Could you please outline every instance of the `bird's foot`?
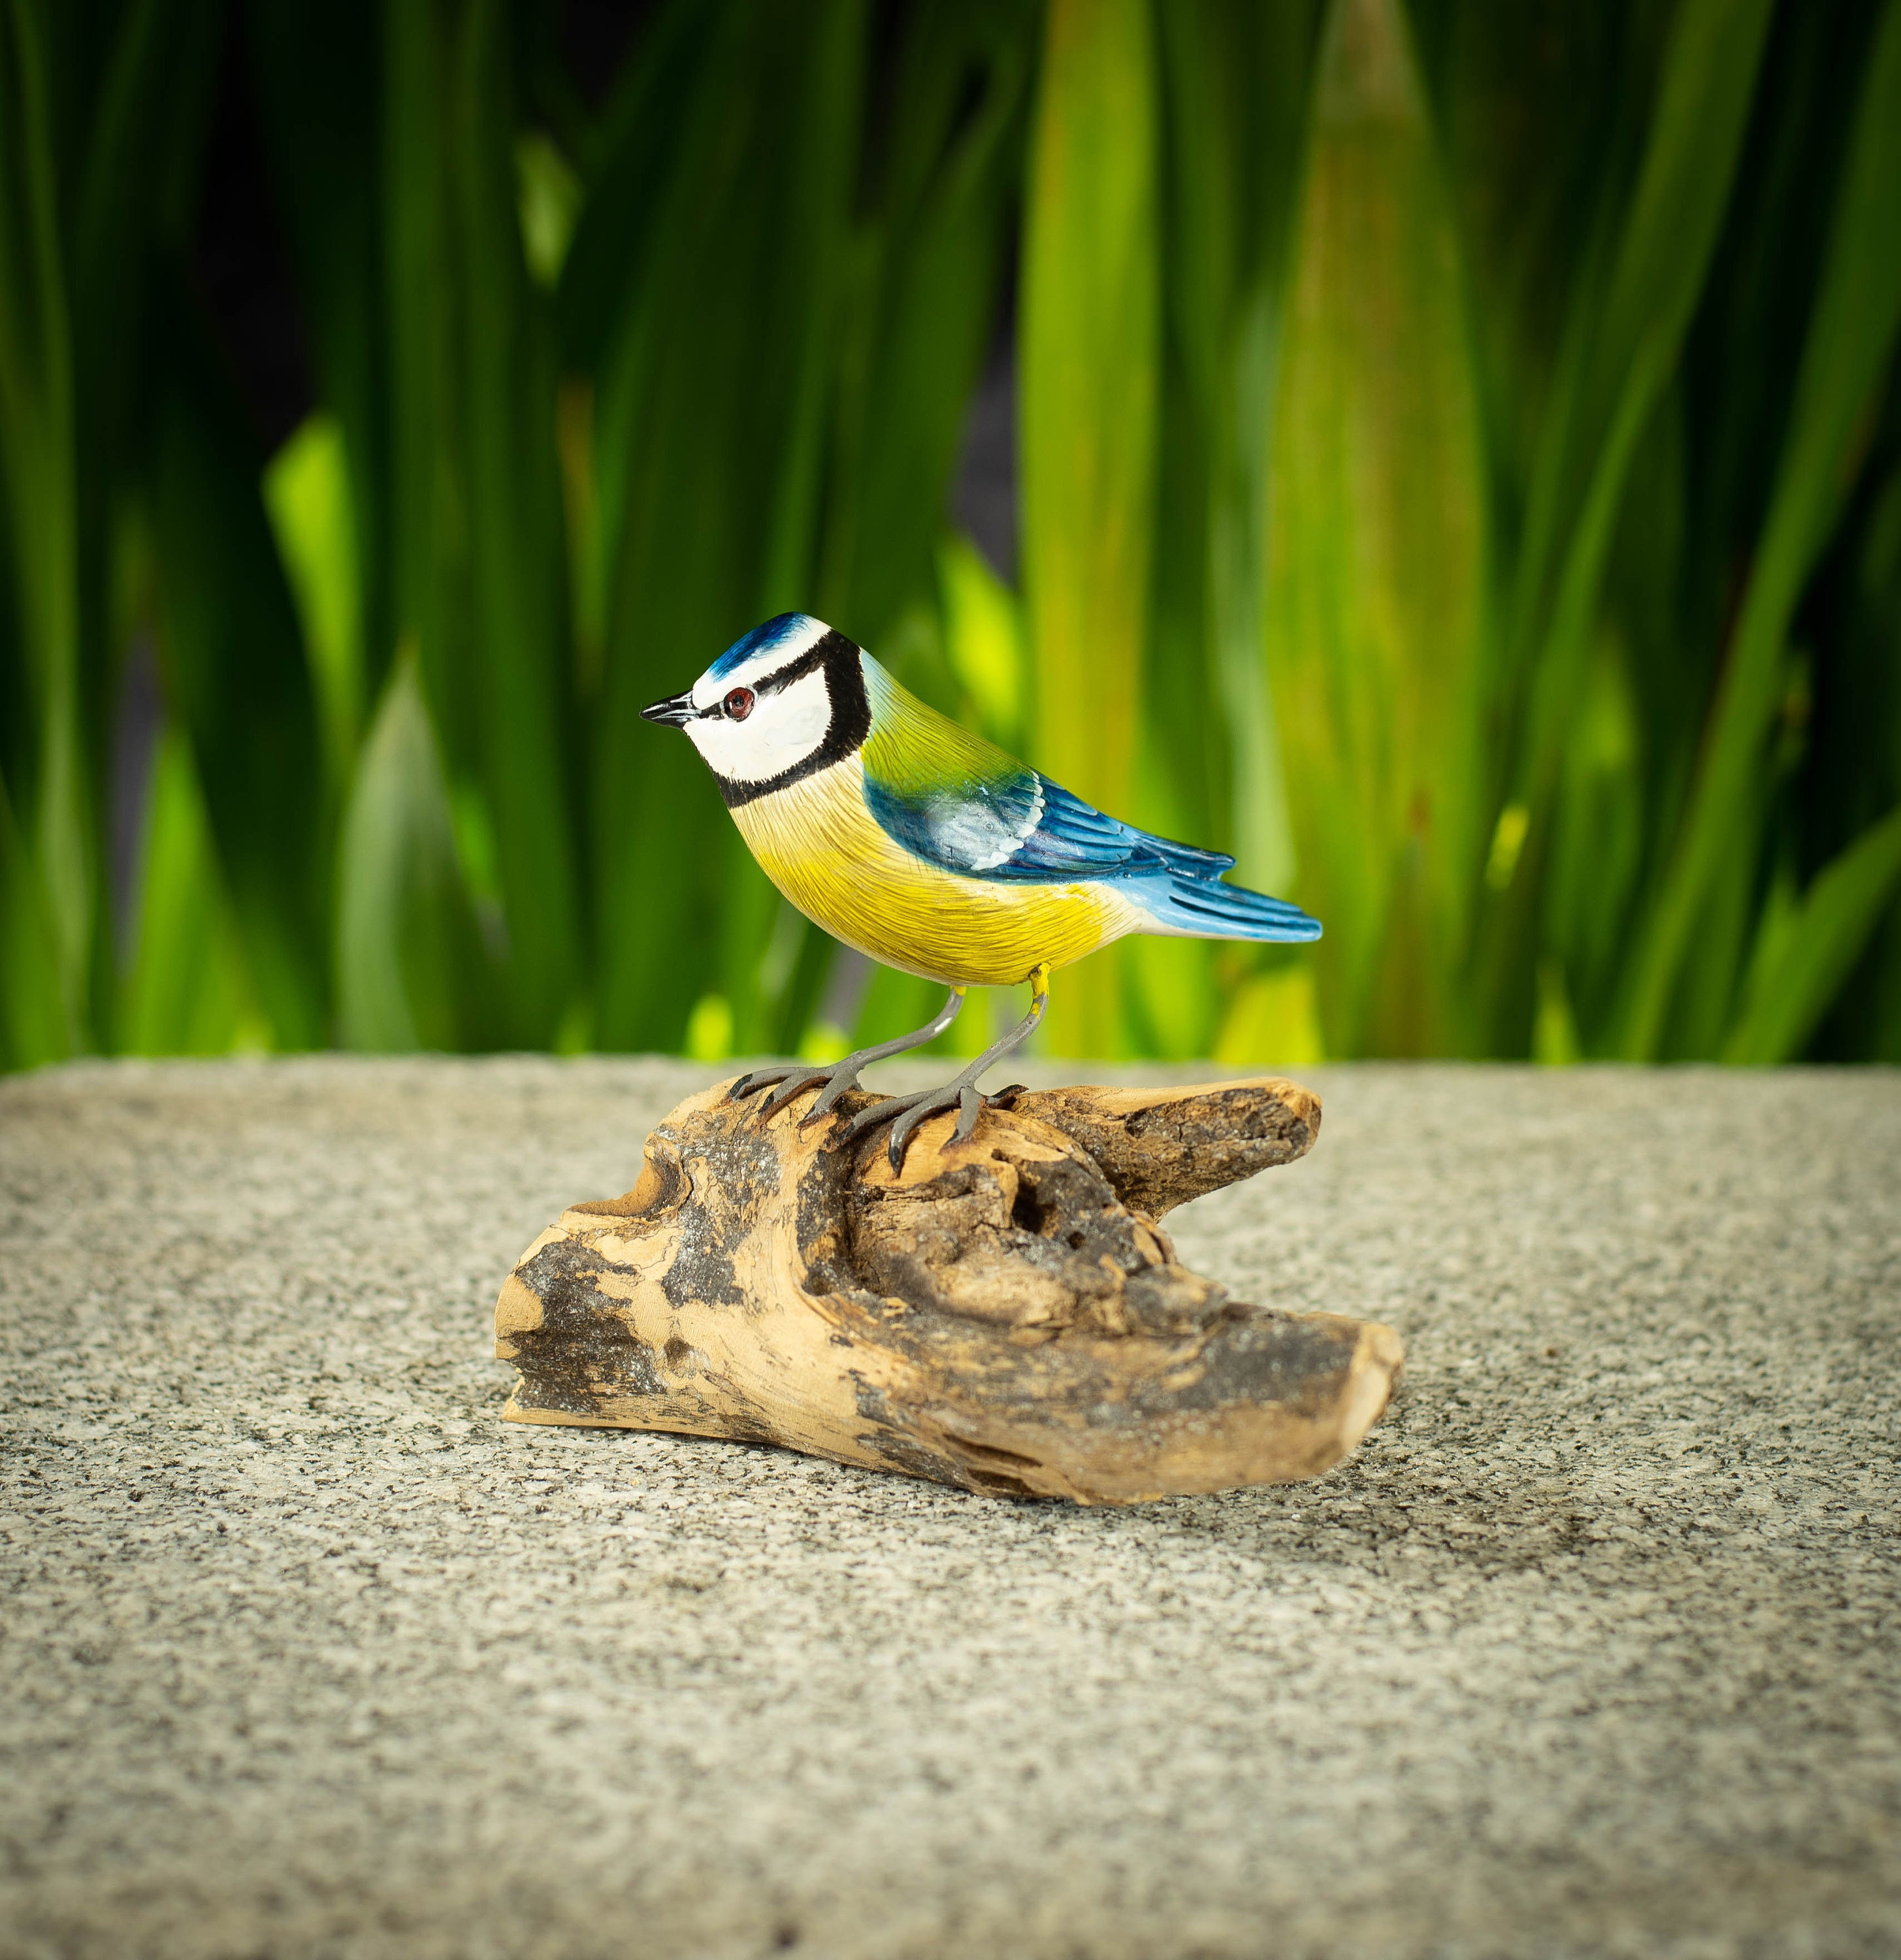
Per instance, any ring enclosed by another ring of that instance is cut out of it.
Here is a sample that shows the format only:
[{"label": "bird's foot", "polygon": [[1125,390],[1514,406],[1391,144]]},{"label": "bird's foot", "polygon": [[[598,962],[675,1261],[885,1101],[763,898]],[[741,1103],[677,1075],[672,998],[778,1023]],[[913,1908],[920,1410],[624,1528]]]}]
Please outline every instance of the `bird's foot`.
[{"label": "bird's foot", "polygon": [[779,1086],[760,1106],[761,1122],[766,1122],[813,1083],[823,1083],[821,1092],[800,1122],[801,1129],[827,1115],[844,1093],[860,1086],[860,1073],[865,1066],[913,1050],[935,1038],[950,1026],[963,1005],[965,990],[959,986],[952,988],[943,1007],[928,1024],[909,1033],[853,1052],[833,1063],[822,1065],[775,1064],[754,1070],[736,1080],[728,1092],[730,1099],[739,1099],[771,1083]]},{"label": "bird's foot", "polygon": [[971,1134],[987,1099],[976,1090],[973,1071],[967,1070],[949,1083],[938,1087],[888,1098],[859,1112],[850,1119],[840,1141],[845,1143],[885,1122],[892,1123],[886,1152],[894,1172],[901,1172],[908,1141],[917,1127],[933,1115],[955,1109],[961,1112],[949,1141],[952,1144],[965,1141]]},{"label": "bird's foot", "polygon": [[948,1142],[957,1144],[970,1138],[987,1102],[1013,1097],[1023,1086],[1015,1083],[994,1098],[986,1098],[975,1087],[988,1068],[1018,1048],[1036,1029],[1047,1007],[1048,966],[1039,964],[1028,977],[1033,992],[1032,1007],[1015,1028],[990,1045],[948,1083],[938,1088],[885,1099],[858,1112],[849,1121],[838,1141],[845,1144],[888,1120],[892,1125],[886,1149],[894,1172],[901,1172],[906,1144],[918,1125],[935,1114],[956,1109],[961,1112]]},{"label": "bird's foot", "polygon": [[811,1108],[800,1120],[801,1128],[827,1115],[844,1093],[859,1086],[857,1058],[848,1056],[838,1064],[826,1065],[782,1064],[758,1068],[737,1079],[728,1091],[729,1099],[740,1099],[771,1085],[777,1084],[774,1093],[761,1100],[758,1111],[761,1123],[768,1122],[803,1092],[815,1083],[825,1085]]}]

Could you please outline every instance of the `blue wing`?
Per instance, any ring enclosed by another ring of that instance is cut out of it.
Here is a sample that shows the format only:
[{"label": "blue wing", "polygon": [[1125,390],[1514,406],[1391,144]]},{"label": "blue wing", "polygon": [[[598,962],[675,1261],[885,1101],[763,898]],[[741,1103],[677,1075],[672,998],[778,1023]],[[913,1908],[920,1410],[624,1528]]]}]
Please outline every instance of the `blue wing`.
[{"label": "blue wing", "polygon": [[863,793],[867,808],[888,835],[930,864],[962,875],[1006,883],[1056,883],[1111,880],[1153,918],[1156,931],[1194,936],[1300,940],[1318,937],[1320,924],[1292,905],[1221,882],[1234,858],[1151,835],[1100,812],[1035,771],[1027,769],[986,784],[964,783],[920,791],[897,788],[866,772]]}]

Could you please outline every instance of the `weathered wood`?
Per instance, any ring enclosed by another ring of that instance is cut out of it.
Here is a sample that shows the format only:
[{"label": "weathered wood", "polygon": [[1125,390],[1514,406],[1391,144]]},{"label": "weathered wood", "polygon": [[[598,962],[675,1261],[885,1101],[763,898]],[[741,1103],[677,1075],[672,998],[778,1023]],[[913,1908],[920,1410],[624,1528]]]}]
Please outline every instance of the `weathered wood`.
[{"label": "weathered wood", "polygon": [[1349,1451],[1384,1411],[1401,1360],[1399,1339],[1385,1326],[1243,1304],[1177,1262],[1159,1217],[1188,1198],[1303,1153],[1318,1133],[1319,1099],[1293,1083],[1264,1078],[1184,1090],[1080,1088],[1017,1092],[986,1109],[970,1140],[950,1145],[951,1114],[923,1125],[894,1175],[878,1133],[847,1149],[830,1147],[846,1118],[872,1099],[851,1094],[831,1116],[801,1133],[805,1097],[762,1126],[754,1102],[729,1102],[723,1083],[679,1105],[647,1138],[641,1176],[625,1198],[574,1205],[523,1255],[497,1303],[497,1354],[520,1370],[505,1414],[520,1421],[636,1427],[764,1442],[996,1494],[1111,1503],[1318,1475]]}]

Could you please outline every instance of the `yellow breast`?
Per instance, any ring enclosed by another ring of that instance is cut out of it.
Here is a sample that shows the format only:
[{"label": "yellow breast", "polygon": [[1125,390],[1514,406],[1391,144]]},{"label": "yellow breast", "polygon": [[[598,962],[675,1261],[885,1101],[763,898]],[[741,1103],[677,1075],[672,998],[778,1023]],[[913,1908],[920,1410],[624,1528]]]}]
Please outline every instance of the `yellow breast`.
[{"label": "yellow breast", "polygon": [[739,806],[731,813],[756,859],[783,895],[831,935],[882,963],[946,985],[1019,985],[1038,963],[1065,966],[1131,929],[1136,915],[1114,892],[1098,886],[1017,884],[962,876],[930,866],[889,837],[863,803],[862,762],[855,755],[780,791]]}]

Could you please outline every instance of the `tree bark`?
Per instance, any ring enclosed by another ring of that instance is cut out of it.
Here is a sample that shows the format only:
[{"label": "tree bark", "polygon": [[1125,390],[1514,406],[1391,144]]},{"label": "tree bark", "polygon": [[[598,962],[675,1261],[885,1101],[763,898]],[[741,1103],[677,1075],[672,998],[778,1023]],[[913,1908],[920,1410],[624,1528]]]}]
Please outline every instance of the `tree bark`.
[{"label": "tree bark", "polygon": [[873,1099],[857,1092],[804,1132],[805,1096],[762,1126],[757,1099],[729,1102],[725,1083],[682,1102],[648,1137],[641,1176],[625,1197],[573,1206],[527,1250],[504,1287],[496,1309],[497,1354],[520,1370],[504,1414],[520,1421],[635,1427],[767,1443],[996,1494],[1112,1503],[1318,1475],[1351,1449],[1384,1411],[1401,1362],[1398,1338],[1385,1326],[1243,1303],[1177,1262],[1160,1217],[1188,1199],[1303,1154],[1318,1132],[1319,1099],[1292,1083],[1263,1078],[1188,1090],[1022,1090],[986,1108],[971,1139],[949,1145],[950,1114],[923,1125],[895,1176],[879,1131],[850,1146],[834,1144],[847,1118]]}]

